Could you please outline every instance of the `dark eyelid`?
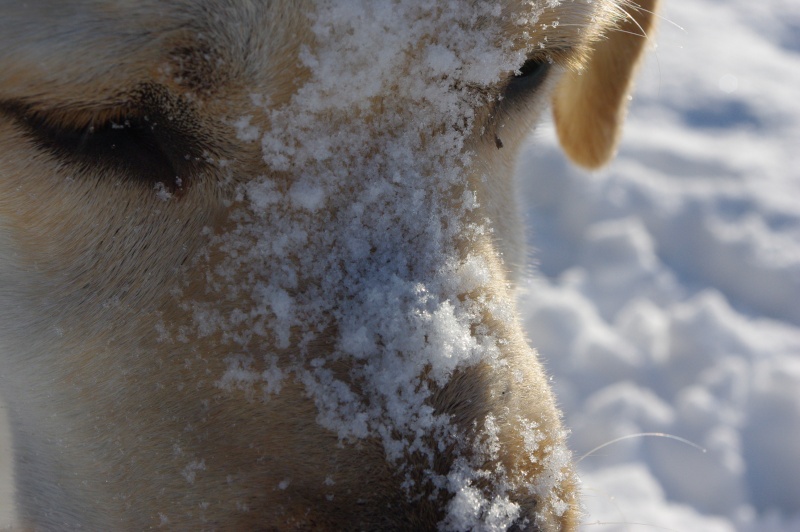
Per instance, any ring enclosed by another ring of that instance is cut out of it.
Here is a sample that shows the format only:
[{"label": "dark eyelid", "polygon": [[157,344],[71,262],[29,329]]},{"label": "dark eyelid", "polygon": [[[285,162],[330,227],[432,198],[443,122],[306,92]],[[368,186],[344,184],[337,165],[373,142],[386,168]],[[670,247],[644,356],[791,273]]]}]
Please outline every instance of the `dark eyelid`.
[{"label": "dark eyelid", "polygon": [[509,80],[506,85],[503,94],[504,98],[512,99],[523,96],[537,89],[546,78],[552,64],[547,59],[531,58],[526,61],[520,68],[519,73],[515,73]]},{"label": "dark eyelid", "polygon": [[102,176],[111,173],[124,179],[145,184],[151,188],[160,182],[169,191],[174,192],[188,185],[201,163],[201,153],[194,142],[164,114],[157,111],[148,112],[131,106],[97,112],[37,109],[33,106],[10,102],[0,102],[0,112],[11,117],[40,149],[47,151],[64,163],[73,164],[86,174]]}]

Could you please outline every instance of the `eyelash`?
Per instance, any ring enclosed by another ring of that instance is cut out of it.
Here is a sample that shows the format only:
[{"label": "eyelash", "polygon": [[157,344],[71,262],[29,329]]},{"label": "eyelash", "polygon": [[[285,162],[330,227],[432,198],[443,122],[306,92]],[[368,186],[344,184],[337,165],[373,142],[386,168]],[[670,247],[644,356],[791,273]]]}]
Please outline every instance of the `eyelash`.
[{"label": "eyelash", "polygon": [[196,174],[200,154],[189,139],[170,124],[166,118],[133,112],[121,113],[115,118],[96,117],[87,121],[85,125],[76,126],[54,114],[27,111],[18,107],[4,106],[4,110],[23,126],[24,131],[40,149],[48,151],[61,161],[75,165],[87,173],[96,174],[98,169],[135,182],[143,183],[152,189],[160,182],[167,191],[176,192],[188,185],[190,177]]}]

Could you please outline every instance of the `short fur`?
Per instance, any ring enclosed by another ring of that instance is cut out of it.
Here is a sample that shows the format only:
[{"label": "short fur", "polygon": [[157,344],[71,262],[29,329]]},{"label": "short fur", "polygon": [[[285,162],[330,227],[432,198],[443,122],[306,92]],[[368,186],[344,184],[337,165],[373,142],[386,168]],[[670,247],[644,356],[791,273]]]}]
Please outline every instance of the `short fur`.
[{"label": "short fur", "polygon": [[[24,2],[1,0],[0,13],[0,392],[8,405],[14,444],[16,502],[22,530],[138,530],[161,526],[183,530],[376,529],[431,529],[442,523],[448,497],[403,490],[402,478],[376,438],[346,442],[317,422],[318,410],[302,383],[288,378],[266,404],[242,390],[223,390],[218,386],[231,346],[212,334],[178,342],[166,338],[194,319],[186,301],[231,306],[209,290],[207,273],[221,260],[209,246],[207,234],[231,227],[235,184],[271,171],[258,144],[241,140],[232,124],[242,116],[253,116],[253,126],[268,127],[251,94],[265,94],[275,110],[288,102],[310,74],[299,66],[298,54],[314,45],[308,16],[315,2],[65,0]],[[496,105],[504,87],[492,87],[466,144],[474,154],[468,186],[480,199],[474,219],[489,219],[495,234],[462,242],[463,252],[483,257],[492,280],[481,297],[513,304],[515,271],[524,256],[511,176],[519,147],[553,90],[556,124],[567,153],[579,163],[596,168],[614,152],[630,81],[652,23],[655,0],[641,1],[641,7],[610,0],[589,3],[576,0],[545,7],[536,25],[508,24],[509,41],[526,32],[546,38],[547,47],[529,52],[557,65],[534,91]],[[458,372],[430,398],[430,405],[465,430],[498,411],[502,448],[498,462],[526,476],[543,475],[543,453],[530,458],[515,421],[519,415],[536,422],[547,436],[536,453],[563,443],[559,414],[540,364],[529,348],[516,314],[494,315],[486,309],[483,324],[502,344],[503,366],[480,364]],[[70,152],[82,144],[65,133],[143,117],[168,123],[162,138],[173,149],[151,159],[110,159],[103,145],[90,155]],[[551,530],[573,530],[579,521],[578,489],[572,473],[554,488],[567,507],[555,510],[533,493],[513,493],[522,510],[519,523]],[[446,448],[437,450],[436,467],[447,473],[453,457]],[[292,350],[267,344],[258,349],[281,356]],[[411,459],[411,477],[423,475],[423,466]],[[314,348],[324,355],[334,348],[322,339]],[[504,0],[503,9],[512,13],[521,2]]]}]

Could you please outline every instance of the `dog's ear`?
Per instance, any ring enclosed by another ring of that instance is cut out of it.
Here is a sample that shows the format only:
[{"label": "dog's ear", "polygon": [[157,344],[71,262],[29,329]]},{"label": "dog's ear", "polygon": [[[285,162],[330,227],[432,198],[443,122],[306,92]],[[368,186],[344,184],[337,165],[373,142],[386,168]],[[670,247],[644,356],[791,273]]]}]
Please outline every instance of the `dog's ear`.
[{"label": "dog's ear", "polygon": [[559,139],[567,155],[576,163],[588,168],[600,167],[611,159],[615,152],[626,110],[628,96],[639,60],[648,42],[648,37],[654,27],[655,11],[659,0],[639,0],[637,5],[625,5],[626,17],[606,35],[592,45],[583,69],[568,71],[559,82],[553,97],[553,112]]}]

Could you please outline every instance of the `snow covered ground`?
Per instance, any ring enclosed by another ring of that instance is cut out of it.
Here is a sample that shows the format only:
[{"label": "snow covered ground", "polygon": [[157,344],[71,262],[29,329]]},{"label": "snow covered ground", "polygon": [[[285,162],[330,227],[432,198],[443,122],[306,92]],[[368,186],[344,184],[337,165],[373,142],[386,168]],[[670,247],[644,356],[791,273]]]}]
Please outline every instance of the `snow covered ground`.
[{"label": "snow covered ground", "polygon": [[[530,338],[547,360],[571,433],[571,445],[580,461],[586,510],[585,530],[765,531],[800,530],[800,4],[794,0],[666,0],[656,48],[642,72],[618,160],[602,172],[587,174],[566,163],[546,125],[534,136],[535,145],[523,157],[519,172],[536,265],[522,303]],[[646,436],[626,439],[591,453],[599,445],[636,433],[664,433],[689,440],[706,451],[670,438]]]}]

